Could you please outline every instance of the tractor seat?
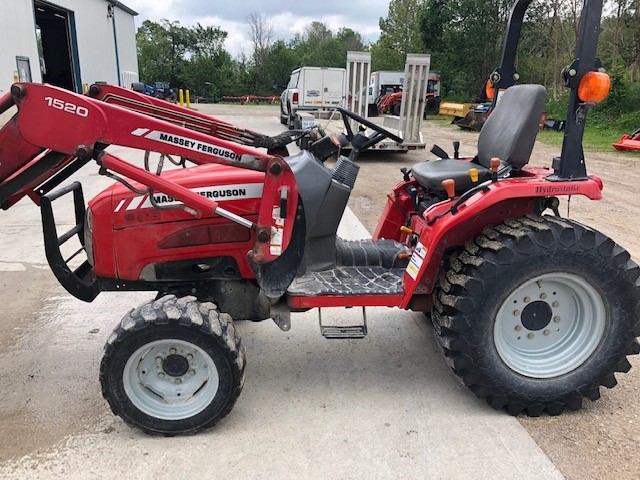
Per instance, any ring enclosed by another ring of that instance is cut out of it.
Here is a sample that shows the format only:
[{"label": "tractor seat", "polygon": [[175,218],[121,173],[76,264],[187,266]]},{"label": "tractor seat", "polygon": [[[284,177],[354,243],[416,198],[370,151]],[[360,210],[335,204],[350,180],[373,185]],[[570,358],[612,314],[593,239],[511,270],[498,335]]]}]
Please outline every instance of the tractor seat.
[{"label": "tractor seat", "polygon": [[[490,170],[479,165],[465,161],[453,159],[443,159],[424,162],[413,166],[412,171],[413,176],[422,186],[434,191],[443,191],[442,182],[447,179],[453,179],[455,182],[455,189],[456,195],[460,195],[474,186],[490,179],[491,175]],[[478,169],[478,183],[473,183],[468,171],[472,168]]]},{"label": "tractor seat", "polygon": [[476,168],[479,174],[479,183],[490,179],[490,158],[497,157],[502,160],[498,175],[507,175],[512,170],[519,170],[529,162],[538,131],[540,118],[543,112],[546,94],[545,87],[538,85],[516,85],[507,89],[491,114],[487,119],[478,137],[478,153],[473,163],[462,160],[448,159],[428,161],[412,166],[413,177],[424,187],[437,191],[445,191],[440,182],[452,178],[455,182],[457,196],[475,186],[468,173],[469,169]]}]

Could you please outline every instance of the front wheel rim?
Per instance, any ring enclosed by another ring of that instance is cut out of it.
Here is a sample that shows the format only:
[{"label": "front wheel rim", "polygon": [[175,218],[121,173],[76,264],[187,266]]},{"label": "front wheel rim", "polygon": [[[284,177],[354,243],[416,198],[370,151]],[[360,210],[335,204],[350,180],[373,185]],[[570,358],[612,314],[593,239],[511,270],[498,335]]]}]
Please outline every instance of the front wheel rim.
[{"label": "front wheel rim", "polygon": [[218,370],[211,356],[198,346],[186,341],[175,339],[163,339],[146,344],[135,351],[126,362],[122,377],[125,393],[134,406],[147,415],[164,420],[181,420],[194,416],[206,409],[214,399],[219,387],[219,375]]},{"label": "front wheel rim", "polygon": [[494,340],[497,351],[502,360],[509,368],[522,375],[533,378],[554,378],[568,373],[580,367],[597,349],[603,338],[607,321],[605,305],[601,295],[591,284],[581,277],[567,273],[547,273],[528,280],[513,291],[502,304],[496,316],[494,327]]}]

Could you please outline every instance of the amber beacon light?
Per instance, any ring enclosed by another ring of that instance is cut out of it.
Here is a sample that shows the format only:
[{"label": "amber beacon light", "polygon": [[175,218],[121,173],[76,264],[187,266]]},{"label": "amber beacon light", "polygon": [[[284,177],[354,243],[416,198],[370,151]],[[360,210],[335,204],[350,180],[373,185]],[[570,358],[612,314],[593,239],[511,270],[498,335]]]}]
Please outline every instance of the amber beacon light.
[{"label": "amber beacon light", "polygon": [[581,80],[578,89],[578,96],[582,101],[587,102],[598,103],[605,99],[609,92],[611,84],[610,76],[607,73],[591,71],[586,73]]}]

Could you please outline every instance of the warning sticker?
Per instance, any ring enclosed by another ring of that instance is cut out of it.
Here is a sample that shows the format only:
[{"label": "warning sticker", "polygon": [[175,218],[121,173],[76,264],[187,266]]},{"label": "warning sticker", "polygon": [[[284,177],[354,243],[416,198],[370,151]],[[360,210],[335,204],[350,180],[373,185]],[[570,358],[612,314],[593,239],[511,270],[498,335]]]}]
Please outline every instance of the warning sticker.
[{"label": "warning sticker", "polygon": [[272,229],[272,235],[270,245],[270,254],[276,256],[281,255],[282,251],[282,245],[284,229],[280,228]]},{"label": "warning sticker", "polygon": [[416,280],[423,263],[426,257],[427,253],[427,248],[419,242],[418,243],[412,255],[406,270],[413,280]]}]

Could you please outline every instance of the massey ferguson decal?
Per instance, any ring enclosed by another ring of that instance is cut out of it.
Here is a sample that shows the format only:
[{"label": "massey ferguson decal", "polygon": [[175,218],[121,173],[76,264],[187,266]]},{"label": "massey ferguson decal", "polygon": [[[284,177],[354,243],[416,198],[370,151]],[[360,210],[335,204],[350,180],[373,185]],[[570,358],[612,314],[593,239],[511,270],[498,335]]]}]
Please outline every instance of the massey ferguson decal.
[{"label": "massey ferguson decal", "polygon": [[[227,201],[243,199],[262,198],[263,183],[253,183],[251,184],[242,184],[199,187],[190,190],[200,195],[218,201]],[[119,202],[113,211],[116,213],[123,209],[128,211],[141,209],[152,208],[153,206],[148,196],[139,196],[131,199],[124,199]],[[168,195],[158,192],[153,195],[155,203],[162,206],[171,206],[180,204],[180,202]]]},{"label": "massey ferguson decal", "polygon": [[228,159],[237,161],[241,161],[241,156],[231,150],[218,146],[198,141],[185,137],[154,130],[150,131],[146,129],[137,129],[131,134],[167,144],[176,145],[194,151],[203,153],[220,158]]}]

